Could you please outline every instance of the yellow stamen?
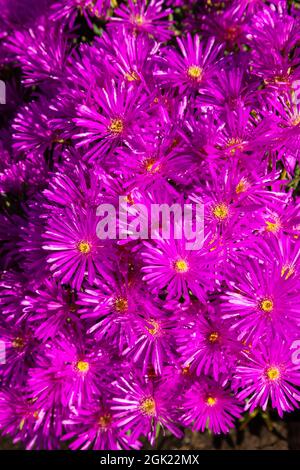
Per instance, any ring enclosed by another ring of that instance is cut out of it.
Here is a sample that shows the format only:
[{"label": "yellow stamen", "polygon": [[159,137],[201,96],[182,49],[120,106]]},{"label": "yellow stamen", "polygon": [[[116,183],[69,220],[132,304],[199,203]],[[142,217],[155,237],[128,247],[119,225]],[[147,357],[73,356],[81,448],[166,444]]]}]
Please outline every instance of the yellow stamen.
[{"label": "yellow stamen", "polygon": [[151,327],[146,327],[146,329],[152,336],[156,336],[160,331],[160,324],[155,320],[150,320],[146,323]]},{"label": "yellow stamen", "polygon": [[134,23],[139,26],[143,25],[144,21],[144,19],[142,15],[136,14],[138,15],[133,16],[133,23]]},{"label": "yellow stamen", "polygon": [[290,265],[284,265],[281,270],[281,277],[284,277],[286,280],[295,273],[295,269],[294,266]]},{"label": "yellow stamen", "polygon": [[223,203],[220,203],[213,208],[213,215],[218,219],[221,221],[227,218],[229,213],[229,210],[227,205]]},{"label": "yellow stamen", "polygon": [[119,118],[114,118],[116,119],[111,119],[110,124],[108,127],[109,131],[114,134],[119,134],[123,132],[124,128],[123,120]]},{"label": "yellow stamen", "polygon": [[266,226],[265,230],[272,233],[278,233],[281,228],[281,223],[279,219],[275,221],[266,221]]},{"label": "yellow stamen", "polygon": [[183,259],[180,259],[174,262],[174,268],[176,272],[181,273],[185,273],[189,270],[189,266],[187,262]]},{"label": "yellow stamen", "polygon": [[189,375],[190,373],[190,365],[188,365],[182,368],[182,375]]},{"label": "yellow stamen", "polygon": [[202,68],[196,65],[192,65],[188,67],[187,74],[191,79],[196,81],[199,82],[200,82],[203,76],[203,72]]},{"label": "yellow stamen", "polygon": [[217,332],[213,332],[211,333],[210,333],[208,337],[209,341],[209,342],[214,343],[219,339],[219,333]]},{"label": "yellow stamen", "polygon": [[125,201],[129,204],[131,205],[135,203],[133,202],[135,202],[133,197],[131,193],[127,194],[125,197]]},{"label": "yellow stamen", "polygon": [[13,348],[18,349],[23,349],[25,346],[25,340],[21,337],[17,337],[12,341],[11,345],[12,343]]},{"label": "yellow stamen", "polygon": [[100,416],[98,423],[99,423],[99,427],[104,430],[109,428],[110,425],[112,421],[112,416],[109,414],[104,415]]},{"label": "yellow stamen", "polygon": [[88,254],[91,250],[91,245],[88,241],[82,240],[82,241],[78,243],[78,250],[83,254]]},{"label": "yellow stamen", "polygon": [[262,311],[269,313],[273,311],[274,305],[272,300],[268,298],[266,298],[261,301],[259,305]]},{"label": "yellow stamen", "polygon": [[128,309],[128,301],[126,298],[122,297],[117,297],[114,302],[114,306],[115,308],[118,312],[123,313],[127,311]]},{"label": "yellow stamen", "polygon": [[143,162],[143,165],[146,171],[153,174],[157,173],[160,169],[160,164],[157,164],[157,162],[155,158],[149,157],[150,158],[146,158]]},{"label": "yellow stamen", "polygon": [[266,376],[269,380],[274,381],[278,380],[280,377],[280,372],[279,368],[275,366],[270,366],[266,371]]},{"label": "yellow stamen", "polygon": [[154,398],[150,397],[142,400],[140,404],[140,408],[143,413],[148,416],[155,416],[156,412],[156,404]]},{"label": "yellow stamen", "polygon": [[248,189],[249,185],[249,184],[245,178],[242,178],[238,184],[237,185],[235,190],[236,194],[240,194],[244,192]]},{"label": "yellow stamen", "polygon": [[300,115],[297,115],[297,116],[293,118],[292,123],[293,126],[298,126],[296,125],[300,124]]},{"label": "yellow stamen", "polygon": [[89,367],[90,367],[88,362],[84,361],[78,361],[76,364],[76,369],[81,373],[87,373],[89,369]]},{"label": "yellow stamen", "polygon": [[237,150],[243,150],[243,143],[242,139],[238,138],[231,138],[227,141],[226,146],[226,148],[230,149],[230,154],[233,155],[235,154]]},{"label": "yellow stamen", "polygon": [[217,402],[217,398],[210,396],[209,395],[206,399],[206,404],[210,407],[211,407],[215,406]]},{"label": "yellow stamen", "polygon": [[125,73],[125,78],[128,82],[139,81],[140,79],[140,78],[136,72],[134,71],[130,71],[132,72]]}]

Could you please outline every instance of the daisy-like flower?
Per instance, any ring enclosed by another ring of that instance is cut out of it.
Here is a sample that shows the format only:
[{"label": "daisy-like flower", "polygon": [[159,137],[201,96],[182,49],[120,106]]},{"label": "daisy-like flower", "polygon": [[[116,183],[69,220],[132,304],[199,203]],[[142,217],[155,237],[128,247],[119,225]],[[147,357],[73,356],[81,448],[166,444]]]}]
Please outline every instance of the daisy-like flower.
[{"label": "daisy-like flower", "polygon": [[[137,186],[140,190],[154,188],[159,189],[167,181],[171,180],[179,183],[185,181],[190,177],[192,169],[196,166],[195,161],[184,146],[176,143],[176,134],[171,134],[162,139],[158,139],[140,138],[135,140],[133,148],[120,148],[117,152],[117,159],[118,157],[116,172],[120,173],[120,168],[124,177],[128,179],[128,186]],[[173,191],[173,187],[165,187]]]},{"label": "daisy-like flower", "polygon": [[122,354],[127,358],[132,358],[133,363],[137,364],[145,373],[151,366],[155,373],[161,375],[164,366],[175,358],[175,343],[173,333],[175,324],[173,320],[159,310],[158,306],[146,300],[143,305],[139,306],[139,315],[134,315],[132,327],[134,335],[134,339],[129,346]]},{"label": "daisy-like flower", "polygon": [[176,404],[175,391],[168,387],[163,382],[160,387],[152,382],[146,383],[143,381],[137,381],[132,377],[127,378],[123,377],[115,384],[116,389],[113,395],[111,408],[116,412],[116,417],[119,425],[124,431],[131,430],[131,438],[134,442],[140,434],[146,435],[152,445],[154,445],[159,425],[165,432],[166,428],[178,437],[181,437],[182,433],[178,428],[175,421],[178,414],[178,409],[176,409]]},{"label": "daisy-like flower", "polygon": [[105,88],[94,90],[95,97],[93,103],[79,106],[75,122],[82,132],[78,132],[76,137],[79,139],[78,147],[86,146],[87,150],[85,154],[85,158],[93,161],[103,157],[114,149],[134,136],[135,132],[142,132],[146,117],[143,107],[146,98],[140,87],[137,91],[136,87],[128,86],[117,87],[114,82]]},{"label": "daisy-like flower", "polygon": [[[86,274],[90,284],[95,278],[96,272],[101,273],[109,263],[107,253],[104,248],[103,242],[98,238],[96,233],[97,219],[94,210],[83,210],[73,206],[64,210],[55,212],[50,218],[47,228],[44,235],[45,241],[43,247],[49,254],[47,260],[50,265],[50,269],[55,278],[59,278],[63,284],[70,284],[72,288],[80,289],[84,278]],[[101,252],[105,260],[101,259],[100,254]]]},{"label": "daisy-like flower", "polygon": [[23,309],[27,316],[28,321],[34,328],[34,335],[42,341],[46,341],[50,338],[54,338],[57,334],[74,330],[80,331],[81,327],[77,313],[77,308],[75,304],[74,293],[69,289],[65,289],[53,279],[46,279],[44,283],[33,292],[25,296],[22,302]]},{"label": "daisy-like flower", "polygon": [[159,41],[166,41],[172,36],[173,32],[170,30],[171,22],[166,19],[172,10],[163,7],[163,0],[128,0],[128,5],[121,4],[120,7],[115,10],[115,15],[112,19],[108,26],[115,29],[117,25],[121,24],[125,26],[128,32],[132,34],[139,34],[153,37]]},{"label": "daisy-like flower", "polygon": [[291,337],[296,334],[298,328],[300,315],[299,286],[295,277],[282,276],[282,269],[275,262],[271,263],[266,260],[253,259],[249,257],[249,259],[239,258],[239,268],[231,271],[229,284],[231,289],[221,296],[222,300],[220,307],[224,318],[233,320],[232,328],[237,331],[239,338],[248,339],[257,344],[265,335],[277,333],[281,337]]},{"label": "daisy-like flower", "polygon": [[89,26],[92,27],[93,24],[90,17],[102,18],[104,19],[110,6],[110,0],[68,0],[66,1],[56,0],[52,3],[50,13],[51,11],[50,18],[55,21],[63,19],[68,22],[69,27],[73,26],[75,21],[78,14],[82,15],[87,21]]},{"label": "daisy-like flower", "polygon": [[59,24],[55,24],[42,21],[37,28],[21,31],[16,31],[13,37],[10,38],[7,45],[8,50],[16,57],[21,65],[25,77],[24,82],[27,86],[31,86],[35,84],[40,84],[46,88],[53,87],[59,80],[63,80],[65,68],[68,58],[69,47],[66,37]]},{"label": "daisy-like flower", "polygon": [[215,40],[212,38],[205,42],[200,41],[200,37],[197,35],[193,38],[189,33],[185,39],[177,38],[180,53],[173,49],[168,49],[164,50],[165,62],[154,74],[162,84],[177,87],[183,93],[194,90],[199,91],[203,86],[209,82],[216,70],[217,59],[221,49],[220,45],[216,45]]},{"label": "daisy-like flower", "polygon": [[[39,433],[39,428],[44,417],[44,412],[40,409],[35,400],[26,397],[26,391],[20,388],[15,390],[9,389],[2,389],[0,393],[0,428],[3,434],[12,437],[14,444],[20,443],[25,444],[27,451],[35,447],[45,448],[45,440],[43,441]],[[47,436],[46,440],[53,443],[52,448],[56,447],[58,442],[55,436]]]},{"label": "daisy-like flower", "polygon": [[[183,367],[188,367],[191,371],[195,371],[198,376],[202,374],[206,375],[211,374],[216,381],[221,375],[228,376],[234,371],[234,367],[242,347],[242,344],[237,341],[232,331],[230,331],[230,325],[219,319],[215,313],[207,318],[203,315],[198,315],[194,320],[190,319],[190,322],[185,329],[181,324],[178,333],[178,341],[180,345],[178,349],[181,355],[181,359],[183,363]],[[186,319],[182,322],[185,323]]]},{"label": "daisy-like flower", "polygon": [[85,291],[79,293],[77,304],[79,307],[79,314],[87,321],[88,327],[88,332],[97,340],[109,339],[110,343],[115,345],[121,352],[135,341],[136,337],[133,333],[133,322],[136,315],[144,301],[144,293],[141,289],[136,279],[129,276],[125,276],[113,274],[107,279],[96,279],[92,287],[86,287]]},{"label": "daisy-like flower", "polygon": [[0,326],[1,354],[4,348],[5,356],[5,363],[0,365],[0,379],[3,384],[14,386],[23,383],[23,378],[27,375],[29,368],[35,364],[39,346],[34,336],[33,330],[28,326],[27,322],[18,319],[18,324],[15,324],[11,321],[7,321],[3,324],[1,321]]},{"label": "daisy-like flower", "polygon": [[31,395],[37,398],[38,403],[49,410],[57,405],[57,396],[60,396],[60,403],[64,410],[64,414],[66,414],[66,408],[71,409],[81,407],[84,403],[92,401],[94,396],[98,394],[112,378],[105,374],[105,380],[99,380],[105,368],[109,362],[109,358],[107,352],[102,348],[93,348],[91,343],[86,343],[80,338],[75,341],[71,338],[61,336],[51,343],[46,343],[45,354],[40,356],[34,367],[29,370],[29,377],[28,390]]},{"label": "daisy-like flower", "polygon": [[159,48],[158,44],[148,37],[137,35],[129,36],[125,27],[117,32],[119,33],[117,37],[109,33],[104,33],[96,43],[99,48],[105,52],[108,58],[107,63],[107,68],[112,77],[118,76],[119,80],[124,80],[127,85],[131,85],[139,86],[142,81],[146,86],[151,86],[153,81],[153,72],[154,66],[157,60],[157,53]]},{"label": "daisy-like flower", "polygon": [[299,361],[293,361],[293,351],[288,343],[275,336],[269,342],[261,341],[257,347],[249,350],[245,355],[244,359],[237,368],[235,377],[234,386],[240,389],[237,396],[243,400],[247,398],[246,409],[252,412],[256,407],[260,407],[265,411],[270,400],[273,408],[277,409],[279,415],[283,417],[283,413],[299,407],[300,395],[299,391],[300,379],[300,370]]},{"label": "daisy-like flower", "polygon": [[208,237],[200,250],[187,250],[185,244],[187,240],[170,238],[170,240],[164,239],[153,240],[152,243],[144,242],[145,249],[141,254],[144,264],[142,270],[144,274],[143,279],[149,284],[151,291],[157,293],[165,291],[167,294],[167,298],[179,298],[183,296],[185,301],[189,302],[189,291],[201,298],[203,297],[203,291],[212,285],[212,281],[208,275],[208,266],[212,264],[215,260],[215,253],[209,249]]},{"label": "daisy-like flower", "polygon": [[141,446],[137,440],[135,443],[131,436],[126,435],[125,429],[119,425],[116,414],[108,403],[103,403],[103,399],[85,405],[73,414],[64,422],[68,431],[63,440],[72,440],[70,447],[73,450],[85,450],[89,449],[98,450],[120,450],[137,449]]},{"label": "daisy-like flower", "polygon": [[246,25],[244,9],[240,2],[233,3],[232,6],[230,1],[228,7],[223,11],[216,11],[212,13],[203,15],[202,18],[202,26],[204,35],[210,36],[212,35],[221,43],[227,47],[227,49],[233,49],[242,46],[246,39]]},{"label": "daisy-like flower", "polygon": [[229,432],[230,428],[234,427],[235,420],[241,417],[242,408],[241,404],[232,394],[228,388],[224,388],[217,382],[215,382],[208,378],[203,378],[192,386],[184,396],[183,401],[186,410],[182,417],[182,422],[186,425],[192,425],[193,430],[202,432],[208,428],[216,434],[225,433]]}]

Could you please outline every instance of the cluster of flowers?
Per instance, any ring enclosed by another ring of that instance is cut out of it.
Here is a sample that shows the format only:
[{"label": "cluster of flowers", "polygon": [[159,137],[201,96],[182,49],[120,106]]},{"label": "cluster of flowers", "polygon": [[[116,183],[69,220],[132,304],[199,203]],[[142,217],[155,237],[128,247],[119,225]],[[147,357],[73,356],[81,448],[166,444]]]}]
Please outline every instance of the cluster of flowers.
[{"label": "cluster of flowers", "polygon": [[[138,449],[146,437],[153,446],[161,429],[180,437],[185,426],[201,432],[208,428],[214,433],[226,433],[245,412],[271,407],[281,416],[297,407],[300,399],[300,361],[295,344],[299,347],[300,305],[300,205],[298,201],[300,122],[300,12],[295,1],[272,0],[193,1],[131,0],[121,2],[102,0],[0,0],[0,77],[6,88],[6,104],[0,104],[0,241],[1,268],[0,289],[0,338],[6,354],[0,366],[0,430],[29,449],[56,449],[66,440],[71,449]],[[101,240],[96,236],[97,208],[102,202],[117,205],[121,195],[131,204],[169,204],[198,201],[204,205],[204,244],[197,250],[186,250],[185,239],[125,240]]]}]

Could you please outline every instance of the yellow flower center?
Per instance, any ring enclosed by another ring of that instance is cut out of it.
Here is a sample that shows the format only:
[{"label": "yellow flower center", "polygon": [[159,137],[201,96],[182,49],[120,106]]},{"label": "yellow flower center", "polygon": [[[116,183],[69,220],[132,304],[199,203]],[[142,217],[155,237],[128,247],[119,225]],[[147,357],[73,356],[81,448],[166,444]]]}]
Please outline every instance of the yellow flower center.
[{"label": "yellow flower center", "polygon": [[270,366],[266,371],[266,376],[269,380],[274,381],[278,380],[280,377],[280,372],[279,368],[275,366]]},{"label": "yellow flower center", "polygon": [[189,270],[189,266],[187,262],[183,259],[180,259],[174,262],[174,268],[176,272],[181,273],[185,273]]},{"label": "yellow flower center", "polygon": [[119,118],[114,118],[116,119],[111,119],[110,124],[108,127],[109,131],[114,134],[119,134],[123,132],[124,128],[123,120]]},{"label": "yellow flower center", "polygon": [[212,396],[208,396],[206,399],[206,402],[207,406],[211,407],[215,406],[217,402],[217,398],[216,398]]},{"label": "yellow flower center", "polygon": [[268,221],[267,219],[266,224],[266,231],[273,233],[275,233],[279,232],[280,228],[281,228],[281,224],[280,220],[272,221]]},{"label": "yellow flower center", "polygon": [[139,75],[134,71],[130,71],[132,72],[125,73],[125,78],[128,82],[139,81],[140,79]]},{"label": "yellow flower center", "polygon": [[18,349],[23,349],[25,346],[25,340],[21,337],[17,337],[12,341],[11,345],[12,343],[13,348]]},{"label": "yellow flower center", "polygon": [[84,240],[78,243],[78,250],[83,254],[88,254],[91,250],[91,244],[87,241]]},{"label": "yellow flower center", "polygon": [[189,375],[190,373],[190,365],[188,365],[182,368],[182,375]]},{"label": "yellow flower center", "polygon": [[100,416],[98,423],[100,428],[104,430],[109,428],[110,425],[112,421],[112,416],[109,414],[104,415]]},{"label": "yellow flower center", "polygon": [[229,211],[227,204],[221,203],[217,205],[216,205],[213,210],[213,214],[215,217],[216,218],[221,221],[225,220],[228,217]]},{"label": "yellow flower center", "polygon": [[117,297],[114,302],[114,306],[117,311],[121,313],[125,313],[128,309],[128,301],[126,298],[122,297]]},{"label": "yellow flower center", "polygon": [[237,150],[243,150],[243,140],[238,137],[229,138],[226,144],[226,148],[230,149],[230,154],[233,155],[235,154]]},{"label": "yellow flower center", "polygon": [[260,303],[260,307],[263,311],[268,313],[273,311],[274,306],[273,301],[271,299],[267,298],[268,299],[263,299]]},{"label": "yellow flower center", "polygon": [[209,342],[214,343],[219,339],[219,333],[217,332],[213,332],[211,333],[210,333],[208,337],[209,341]]},{"label": "yellow flower center", "polygon": [[146,323],[150,326],[148,327],[146,327],[146,329],[152,336],[156,336],[160,331],[160,324],[155,320],[150,320]]},{"label": "yellow flower center", "polygon": [[129,205],[133,205],[135,202],[133,197],[131,193],[130,193],[126,195],[125,198],[126,203],[131,204]]},{"label": "yellow flower center", "polygon": [[293,126],[297,126],[300,122],[300,115],[297,115],[297,116],[293,118],[292,123]]},{"label": "yellow flower center", "polygon": [[160,170],[160,166],[157,162],[155,158],[149,157],[151,158],[147,158],[143,161],[143,165],[146,171],[153,174],[157,173]]},{"label": "yellow flower center", "polygon": [[192,65],[188,67],[187,74],[191,79],[196,81],[199,82],[200,82],[203,76],[203,72],[202,68],[196,65]]},{"label": "yellow flower center", "polygon": [[142,15],[138,14],[133,17],[133,21],[136,25],[140,26],[143,25],[144,21],[144,19]]},{"label": "yellow flower center", "polygon": [[148,416],[155,416],[156,412],[156,404],[154,398],[150,397],[142,400],[140,404],[140,408],[143,413]]},{"label": "yellow flower center", "polygon": [[88,362],[86,361],[78,361],[76,364],[76,369],[81,373],[87,373],[89,369],[89,367],[90,367]]},{"label": "yellow flower center", "polygon": [[243,177],[237,185],[235,190],[236,194],[240,194],[244,192],[248,189],[249,185],[246,179],[244,178]]}]

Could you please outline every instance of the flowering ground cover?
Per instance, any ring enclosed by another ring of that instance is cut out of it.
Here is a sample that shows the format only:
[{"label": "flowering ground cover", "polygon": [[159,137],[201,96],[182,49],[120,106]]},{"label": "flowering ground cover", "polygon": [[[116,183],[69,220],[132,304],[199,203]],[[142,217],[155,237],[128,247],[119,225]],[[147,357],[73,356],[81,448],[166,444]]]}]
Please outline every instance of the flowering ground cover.
[{"label": "flowering ground cover", "polygon": [[[209,431],[222,436],[260,416],[269,423],[269,416],[277,415],[277,423],[300,405],[300,210],[299,197],[300,165],[300,6],[298,1],[231,0],[225,1],[165,0],[0,0],[0,432],[27,449],[119,449],[140,449],[143,445],[157,447],[167,435],[180,440],[185,433]],[[201,208],[201,229],[195,231],[197,244],[192,244],[175,217],[170,219],[170,237],[161,236],[164,223],[160,218],[150,238],[148,212],[156,205]],[[103,237],[103,210],[123,210],[125,205],[131,225],[126,237],[122,219],[105,219],[114,236]],[[137,238],[132,230],[138,226],[144,230]]]}]

